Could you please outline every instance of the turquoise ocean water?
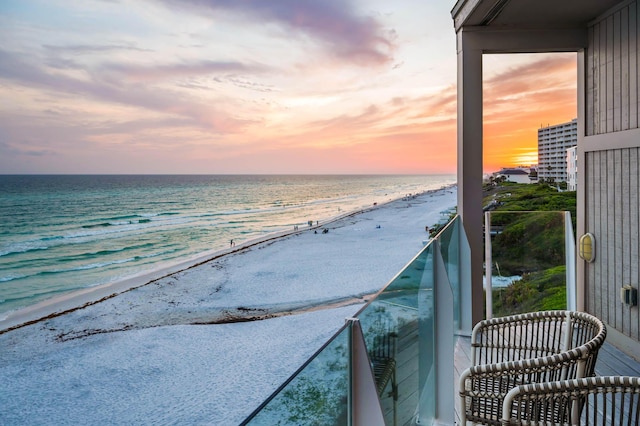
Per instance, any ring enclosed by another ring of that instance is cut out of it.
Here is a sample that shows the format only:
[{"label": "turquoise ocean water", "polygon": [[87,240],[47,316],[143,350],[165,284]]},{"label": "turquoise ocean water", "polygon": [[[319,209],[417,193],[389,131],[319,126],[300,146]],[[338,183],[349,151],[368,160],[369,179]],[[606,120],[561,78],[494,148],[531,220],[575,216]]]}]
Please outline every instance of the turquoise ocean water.
[{"label": "turquoise ocean water", "polygon": [[229,247],[231,238],[238,242],[305,225],[309,220],[322,221],[343,213],[411,194],[439,188],[456,182],[453,175],[394,176],[384,175],[365,176],[179,175],[27,175],[0,175],[0,314],[31,305],[47,298],[87,287],[115,281],[175,263],[204,252]]}]

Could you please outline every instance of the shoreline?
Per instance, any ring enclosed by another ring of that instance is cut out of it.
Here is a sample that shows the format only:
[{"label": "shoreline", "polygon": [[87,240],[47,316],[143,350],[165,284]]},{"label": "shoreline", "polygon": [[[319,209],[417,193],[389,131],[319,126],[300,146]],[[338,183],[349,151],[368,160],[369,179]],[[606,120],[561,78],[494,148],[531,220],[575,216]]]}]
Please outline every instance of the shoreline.
[{"label": "shoreline", "polygon": [[[63,295],[54,297],[20,309],[0,314],[0,335],[7,332],[66,314],[106,301],[119,295],[154,283],[224,257],[240,253],[258,245],[275,241],[321,228],[347,218],[364,214],[390,205],[402,201],[407,201],[407,197],[403,196],[380,203],[376,202],[371,206],[343,213],[317,222],[317,224],[299,229],[275,231],[262,236],[243,241],[231,248],[206,252],[172,264],[161,266],[153,270],[125,278],[121,280],[73,291]],[[450,184],[439,188],[411,194],[412,198],[423,197],[456,188],[457,184]],[[290,312],[303,312],[314,307],[313,306],[294,308]],[[273,314],[269,314],[253,320],[272,318]],[[287,309],[275,314],[279,316],[286,315]]]},{"label": "shoreline", "polygon": [[[448,187],[374,206],[318,223],[327,233],[305,227],[282,237],[271,235],[244,243],[211,260],[210,252],[198,265],[192,258],[190,268],[153,280],[81,309],[68,300],[71,311],[0,333],[0,404],[7,419],[14,424],[143,423],[165,424],[172,423],[237,425],[317,352],[362,306],[397,276],[425,246],[425,227],[444,222],[457,200],[457,187]],[[100,290],[113,295],[114,287]]]}]

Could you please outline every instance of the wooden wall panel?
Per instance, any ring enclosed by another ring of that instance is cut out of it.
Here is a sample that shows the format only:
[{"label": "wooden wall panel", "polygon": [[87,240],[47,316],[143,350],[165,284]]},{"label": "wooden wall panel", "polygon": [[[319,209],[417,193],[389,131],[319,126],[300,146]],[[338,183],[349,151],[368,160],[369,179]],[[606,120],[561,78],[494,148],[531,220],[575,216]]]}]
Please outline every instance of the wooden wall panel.
[{"label": "wooden wall panel", "polygon": [[610,298],[609,302],[610,316],[616,318],[612,322],[618,330],[623,330],[623,320],[620,309],[620,305],[619,292],[616,292],[616,287],[620,288],[623,282],[623,265],[622,236],[624,219],[623,218],[623,195],[621,190],[622,186],[622,161],[621,150],[607,151],[609,152],[608,172],[613,176],[611,186],[612,188],[609,196],[610,204],[609,221],[610,237],[609,246],[613,245],[613,258],[610,262],[611,268],[607,285],[608,292]]},{"label": "wooden wall panel", "polygon": [[[628,231],[630,248],[630,261],[629,284],[635,286],[640,291],[640,224],[640,168],[639,164],[640,160],[640,147],[633,149],[629,149],[629,219]],[[640,308],[630,308],[629,317],[629,336],[635,336],[636,340],[640,340]]]},{"label": "wooden wall panel", "polygon": [[[585,104],[585,127],[587,135],[593,135],[594,131],[595,101],[593,101],[596,95],[593,85],[587,85],[585,88],[585,99],[592,100],[592,102],[586,101]],[[585,53],[585,77],[587,82],[591,82],[594,81],[594,49],[587,49]],[[599,37],[595,33],[594,27],[589,27],[587,35],[589,46],[593,46],[595,37]]]},{"label": "wooden wall panel", "polygon": [[585,183],[586,189],[585,200],[587,232],[593,233],[596,239],[596,260],[587,266],[585,275],[586,283],[586,306],[588,311],[601,318],[612,327],[635,340],[640,340],[640,316],[638,307],[631,307],[622,303],[619,296],[621,286],[629,284],[636,288],[640,287],[640,269],[639,265],[640,247],[640,199],[639,195],[640,187],[640,147],[594,151],[585,152]]},{"label": "wooden wall panel", "polygon": [[[597,211],[599,207],[599,203],[597,199],[598,192],[593,190],[597,177],[597,170],[594,166],[594,153],[586,153],[584,164],[585,173],[584,182],[586,188],[591,188],[591,191],[586,191],[584,199],[585,205],[585,211],[589,213]],[[594,283],[597,281],[594,275],[597,271],[589,267],[588,263],[584,271],[584,279],[586,283],[585,288],[585,307],[587,311],[597,315],[597,310],[595,306],[595,292]],[[596,228],[595,224],[596,214],[585,214],[585,226],[586,232],[594,233]],[[577,239],[581,236],[577,234]]]},{"label": "wooden wall panel", "polygon": [[607,18],[606,29],[606,42],[605,46],[606,65],[605,69],[606,75],[606,133],[610,133],[614,131],[614,120],[615,116],[614,101],[616,97],[614,91],[614,82],[619,79],[619,75],[616,75],[614,69],[614,56],[614,40],[615,36],[614,29],[614,15],[612,15]]},{"label": "wooden wall panel", "polygon": [[638,128],[638,113],[639,109],[638,86],[638,48],[639,44],[637,39],[638,35],[638,23],[640,22],[637,18],[638,10],[636,3],[632,3],[629,7],[629,23],[628,28],[629,32],[628,36],[629,48],[629,128],[632,129]]},{"label": "wooden wall panel", "polygon": [[589,46],[585,54],[586,77],[585,107],[586,135],[602,134],[638,128],[640,121],[640,104],[638,72],[640,57],[638,50],[640,46],[638,42],[640,19],[640,11],[635,1],[612,13],[590,27],[588,35]]},{"label": "wooden wall panel", "polygon": [[621,12],[619,21],[620,21],[619,39],[617,44],[620,54],[620,61],[618,61],[620,72],[620,97],[618,107],[620,118],[619,120],[620,130],[625,130],[629,129],[629,115],[630,111],[629,96],[629,76],[630,72],[629,57],[629,8],[624,8]]},{"label": "wooden wall panel", "polygon": [[[631,238],[625,236],[625,231],[631,227],[629,203],[630,203],[630,174],[626,174],[620,173],[621,182],[618,186],[621,200],[621,209],[618,236],[620,240],[620,255],[621,281],[624,283],[630,283],[631,257],[630,258],[631,244]],[[629,161],[630,149],[622,149],[618,151],[620,156],[620,166],[621,170],[630,170],[630,165]],[[629,313],[624,311],[630,307],[623,305],[622,315],[622,329],[626,330],[630,329],[631,318]]]},{"label": "wooden wall panel", "polygon": [[[609,252],[602,247],[601,253],[602,257],[601,264],[601,268],[602,272],[600,277],[601,281],[597,283],[597,288],[598,296],[602,299],[600,304],[603,314],[603,318],[606,318],[608,323],[611,320],[609,316],[608,307],[608,296],[602,294],[606,293],[606,284],[609,279],[609,273],[610,265],[609,258],[611,257]],[[601,194],[601,212],[609,212],[609,201],[608,197],[609,189],[609,177],[607,174],[607,152],[603,151],[599,153],[598,167],[600,168],[601,179],[599,191]],[[600,237],[595,237],[604,242],[609,241],[609,229],[608,214],[600,214]]]},{"label": "wooden wall panel", "polygon": [[619,284],[621,280],[617,280],[616,261],[617,254],[615,248],[615,232],[616,228],[615,205],[616,200],[615,195],[616,181],[614,157],[612,151],[603,151],[605,158],[603,163],[605,169],[604,173],[607,177],[606,192],[607,207],[604,211],[608,213],[605,216],[604,225],[606,228],[606,238],[605,242],[607,246],[607,268],[606,281],[600,284],[603,291],[603,295],[606,299],[606,306],[607,316],[609,323],[619,329],[616,316],[617,311],[616,307],[615,293],[611,294],[611,287]]},{"label": "wooden wall panel", "polygon": [[[595,153],[589,153],[586,157],[586,168],[589,172],[586,177],[586,186],[591,189],[586,195],[588,213],[601,211],[602,205],[600,186],[601,179],[600,172],[600,152]],[[585,279],[587,280],[586,293],[587,300],[586,301],[587,310],[600,318],[604,318],[601,305],[600,306],[601,299],[595,296],[600,292],[596,287],[602,280],[602,261],[603,257],[599,255],[600,248],[596,246],[596,254],[595,263],[588,266],[585,272]],[[602,235],[602,229],[600,221],[602,215],[592,214],[588,214],[586,218],[587,225],[586,230],[596,235]]]},{"label": "wooden wall panel", "polygon": [[613,124],[612,131],[622,131],[622,104],[622,100],[624,96],[621,89],[623,76],[621,66],[622,62],[621,51],[621,13],[617,13],[612,16],[613,22],[611,31],[612,33],[611,39],[612,47],[611,65],[612,69],[611,73],[612,87],[612,92],[613,101],[611,114],[613,119]]}]

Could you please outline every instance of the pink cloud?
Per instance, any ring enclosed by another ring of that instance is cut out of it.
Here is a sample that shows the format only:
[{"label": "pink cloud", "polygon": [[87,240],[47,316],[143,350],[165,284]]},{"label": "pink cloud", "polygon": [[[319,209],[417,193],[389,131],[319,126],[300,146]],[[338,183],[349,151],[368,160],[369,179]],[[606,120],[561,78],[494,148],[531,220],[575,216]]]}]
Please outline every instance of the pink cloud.
[{"label": "pink cloud", "polygon": [[214,133],[234,133],[249,123],[244,120],[238,119],[209,105],[205,105],[196,101],[183,99],[172,90],[161,90],[150,85],[128,84],[121,79],[105,78],[104,74],[96,74],[89,80],[77,78],[58,73],[51,73],[46,68],[22,58],[17,54],[0,49],[0,77],[29,87],[62,93],[70,97],[87,97],[98,101],[142,108],[147,110],[179,115],[190,120],[189,124],[206,129]]},{"label": "pink cloud", "polygon": [[201,60],[196,61],[150,66],[144,66],[131,64],[117,63],[103,64],[100,68],[104,71],[117,73],[128,79],[149,82],[156,80],[163,80],[171,78],[190,76],[197,76],[224,73],[241,73],[248,72],[253,74],[265,71],[267,67],[256,64],[245,64],[240,62]]},{"label": "pink cloud", "polygon": [[381,23],[371,17],[358,15],[348,0],[247,0],[243,1],[233,0],[156,0],[172,7],[181,9],[190,8],[199,13],[214,13],[219,10],[226,10],[254,20],[274,22],[295,33],[303,33],[326,44],[330,52],[345,61],[361,65],[384,64],[392,61],[391,52],[394,48],[394,31],[385,31]]}]

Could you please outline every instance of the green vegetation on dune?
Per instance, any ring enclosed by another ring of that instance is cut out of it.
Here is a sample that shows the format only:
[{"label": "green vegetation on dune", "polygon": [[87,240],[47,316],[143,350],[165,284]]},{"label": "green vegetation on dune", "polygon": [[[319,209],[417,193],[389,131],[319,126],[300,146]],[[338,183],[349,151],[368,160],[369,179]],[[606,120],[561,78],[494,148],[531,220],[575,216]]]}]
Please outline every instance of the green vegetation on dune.
[{"label": "green vegetation on dune", "polygon": [[564,225],[564,216],[557,213],[547,213],[517,214],[495,212],[492,216],[492,226],[502,226],[502,232],[493,238],[493,256],[494,262],[498,262],[503,274],[510,275],[519,275],[548,268],[560,264],[564,264],[564,233],[562,232]]},{"label": "green vegetation on dune", "polygon": [[[492,238],[492,263],[495,269],[497,263],[501,275],[521,275],[522,279],[503,289],[494,289],[493,308],[495,316],[507,315],[515,313],[566,308],[564,225],[564,215],[558,211],[570,211],[575,230],[576,192],[560,192],[546,184],[528,185],[507,182],[485,188],[484,197],[484,204],[491,212],[491,225],[496,234]],[[518,214],[512,212],[534,212],[536,213]]]},{"label": "green vegetation on dune", "polygon": [[511,286],[501,289],[494,289],[493,302],[493,309],[496,316],[510,315],[517,313],[547,310],[565,309],[566,305],[566,293],[565,280],[566,266],[558,266],[542,271],[529,273],[524,275],[521,280],[514,282]]},{"label": "green vegetation on dune", "polygon": [[494,211],[569,211],[575,221],[576,207],[576,191],[570,191],[559,192],[554,188],[546,184],[518,184],[509,182],[505,182],[496,186],[486,186],[484,189],[484,205],[486,206],[490,204],[492,200],[496,200],[498,204]]}]

